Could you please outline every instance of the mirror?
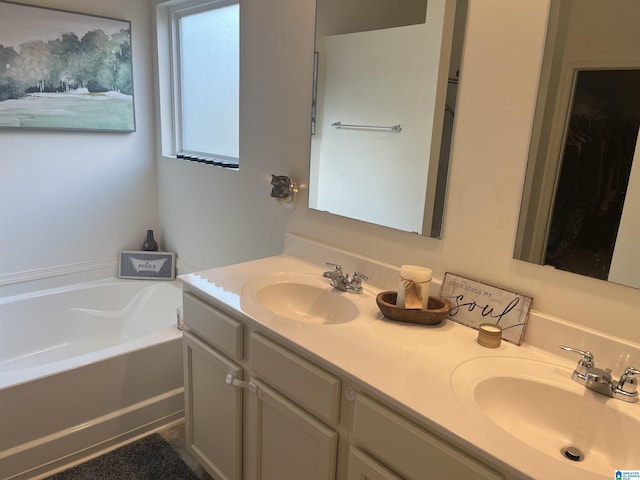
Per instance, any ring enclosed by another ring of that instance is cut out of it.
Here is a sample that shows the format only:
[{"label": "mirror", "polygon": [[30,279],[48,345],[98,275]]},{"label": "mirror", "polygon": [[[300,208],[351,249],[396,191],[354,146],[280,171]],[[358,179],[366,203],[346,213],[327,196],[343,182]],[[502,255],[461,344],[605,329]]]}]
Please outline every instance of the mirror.
[{"label": "mirror", "polygon": [[546,43],[514,256],[518,259],[633,287],[640,288],[640,251],[636,241],[640,232],[640,161],[637,157],[638,129],[640,122],[640,31],[640,3],[636,0],[551,0]]},{"label": "mirror", "polygon": [[468,0],[317,0],[315,61],[309,195],[310,208],[393,228],[439,238],[441,234],[449,157]]}]

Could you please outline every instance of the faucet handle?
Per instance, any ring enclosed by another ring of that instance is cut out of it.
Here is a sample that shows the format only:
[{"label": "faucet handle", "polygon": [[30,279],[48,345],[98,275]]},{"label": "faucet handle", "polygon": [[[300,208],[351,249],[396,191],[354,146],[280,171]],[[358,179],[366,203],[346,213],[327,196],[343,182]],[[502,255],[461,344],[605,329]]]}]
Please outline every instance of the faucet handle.
[{"label": "faucet handle", "polygon": [[369,280],[369,278],[368,276],[357,271],[355,271],[352,278],[352,281],[355,281],[356,279],[361,280]]},{"label": "faucet handle", "polygon": [[342,268],[340,264],[336,264],[328,262],[325,262],[327,266],[333,267],[335,271],[342,271]]},{"label": "faucet handle", "polygon": [[589,351],[585,351],[581,350],[571,347],[560,345],[559,347],[564,350],[580,354],[582,358],[579,361],[574,374],[578,374],[581,378],[585,378],[589,370],[594,367],[594,358],[593,354]]},{"label": "faucet handle", "polygon": [[362,280],[369,280],[369,277],[359,272],[355,271],[353,274],[351,281],[351,288],[357,291],[361,291]]},{"label": "faucet handle", "polygon": [[582,360],[592,363],[594,359],[594,358],[593,354],[589,351],[585,351],[577,349],[573,347],[569,347],[564,345],[559,345],[560,348],[566,351],[568,351],[580,354],[582,356]]},{"label": "faucet handle", "polygon": [[625,370],[618,383],[616,391],[629,395],[637,395],[637,380],[635,377],[640,374],[640,370],[633,367],[629,367],[625,369]]},{"label": "faucet handle", "polygon": [[624,375],[640,375],[640,370],[637,369],[633,367],[627,367],[625,370]]}]

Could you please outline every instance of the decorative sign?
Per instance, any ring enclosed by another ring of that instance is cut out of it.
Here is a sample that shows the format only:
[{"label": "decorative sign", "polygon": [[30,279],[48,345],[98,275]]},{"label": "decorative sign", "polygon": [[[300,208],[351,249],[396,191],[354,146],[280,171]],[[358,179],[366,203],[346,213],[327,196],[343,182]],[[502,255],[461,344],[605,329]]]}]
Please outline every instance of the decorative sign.
[{"label": "decorative sign", "polygon": [[502,339],[520,345],[522,341],[531,304],[532,298],[498,288],[447,272],[444,277],[440,296],[452,303],[448,318],[467,326],[477,329],[481,323],[494,323],[500,326],[503,331]]},{"label": "decorative sign", "polygon": [[124,251],[120,253],[119,278],[145,279],[166,280],[173,280],[175,277],[175,253],[139,251]]}]

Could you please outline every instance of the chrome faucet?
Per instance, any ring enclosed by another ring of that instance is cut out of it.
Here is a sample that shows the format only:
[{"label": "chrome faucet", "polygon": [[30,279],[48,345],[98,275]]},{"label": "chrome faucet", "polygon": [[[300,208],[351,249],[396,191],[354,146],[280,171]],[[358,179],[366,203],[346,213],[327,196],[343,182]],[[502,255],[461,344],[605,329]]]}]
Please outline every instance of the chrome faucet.
[{"label": "chrome faucet", "polygon": [[368,280],[367,276],[356,271],[353,275],[351,279],[349,279],[349,275],[343,273],[341,265],[327,262],[326,265],[333,267],[333,270],[323,272],[323,277],[330,279],[331,286],[341,291],[353,293],[362,293],[362,280]]},{"label": "chrome faucet", "polygon": [[636,376],[640,375],[640,371],[633,367],[626,368],[619,381],[612,378],[611,369],[602,369],[595,367],[594,358],[593,354],[588,351],[584,351],[571,347],[560,345],[560,349],[580,354],[581,358],[572,374],[573,380],[589,389],[601,394],[627,402],[638,402],[637,380]]}]

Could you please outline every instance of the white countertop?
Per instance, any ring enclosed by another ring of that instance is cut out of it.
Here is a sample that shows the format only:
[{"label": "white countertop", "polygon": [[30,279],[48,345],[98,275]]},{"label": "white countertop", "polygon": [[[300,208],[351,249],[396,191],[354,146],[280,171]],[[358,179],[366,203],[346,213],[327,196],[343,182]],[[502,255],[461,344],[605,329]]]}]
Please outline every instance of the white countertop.
[{"label": "white countertop", "polygon": [[[213,305],[229,311],[291,343],[336,369],[366,385],[399,406],[418,416],[429,426],[443,435],[451,435],[473,454],[479,457],[492,457],[505,472],[524,478],[553,478],[611,479],[617,469],[632,469],[627,465],[612,465],[610,470],[596,476],[589,471],[589,457],[579,463],[571,463],[558,455],[557,459],[539,452],[504,431],[483,415],[472,409],[466,409],[451,388],[451,376],[457,367],[471,360],[488,357],[524,358],[553,363],[561,373],[566,372],[567,387],[581,393],[585,388],[571,381],[570,376],[577,359],[572,356],[551,353],[524,343],[520,347],[503,341],[500,347],[491,350],[476,343],[477,331],[449,320],[437,326],[425,326],[393,322],[383,317],[376,305],[375,294],[388,284],[393,267],[383,265],[378,273],[380,281],[368,283],[362,296],[337,291],[337,295],[348,295],[359,304],[361,315],[351,322],[327,325],[313,325],[280,319],[242,299],[243,287],[251,280],[278,272],[293,272],[322,277],[325,264],[285,254],[277,256],[180,276],[180,281],[190,290],[195,290]],[[610,399],[619,408],[640,412],[640,404],[630,404]],[[377,266],[366,265],[357,269],[366,274]],[[636,465],[640,469],[640,458],[629,460]],[[347,266],[348,258],[341,257],[343,263]],[[361,263],[362,259],[356,258],[353,263]],[[560,337],[554,344],[564,343]],[[328,261],[334,261],[333,257],[324,257]]]}]

